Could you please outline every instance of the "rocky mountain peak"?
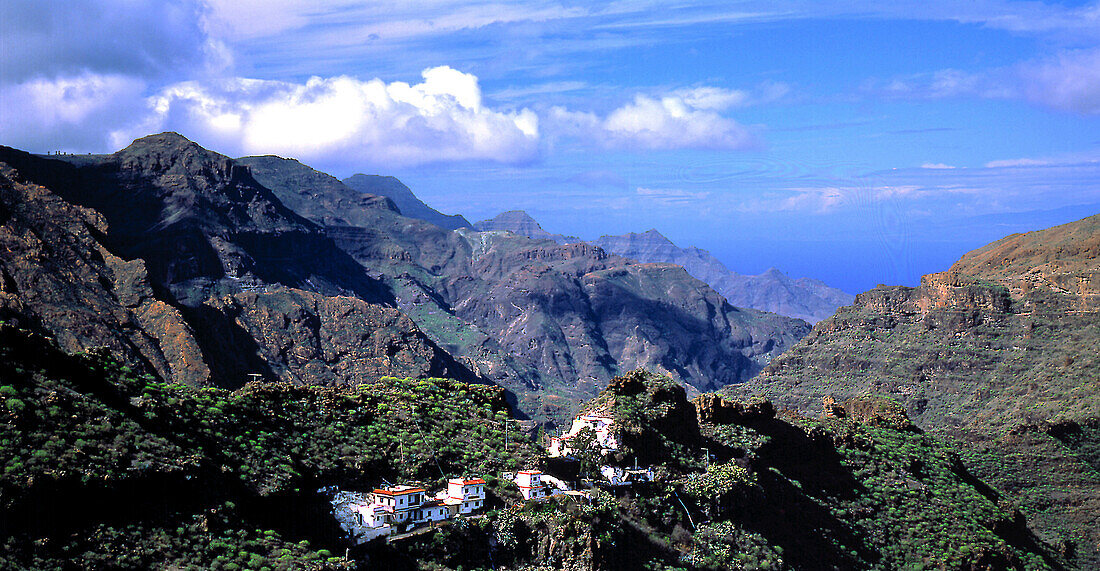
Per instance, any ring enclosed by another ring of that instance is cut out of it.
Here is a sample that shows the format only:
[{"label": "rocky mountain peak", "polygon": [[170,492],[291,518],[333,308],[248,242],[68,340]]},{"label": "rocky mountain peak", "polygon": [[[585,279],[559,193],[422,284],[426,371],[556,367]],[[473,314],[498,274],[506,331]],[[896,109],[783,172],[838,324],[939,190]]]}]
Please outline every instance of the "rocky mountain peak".
[{"label": "rocky mountain peak", "polygon": [[183,169],[188,172],[214,171],[207,174],[230,175],[232,170],[232,163],[227,157],[206,149],[175,132],[166,132],[144,137],[136,140],[128,146],[112,155],[118,161],[123,169],[139,169],[145,172],[162,172]]}]

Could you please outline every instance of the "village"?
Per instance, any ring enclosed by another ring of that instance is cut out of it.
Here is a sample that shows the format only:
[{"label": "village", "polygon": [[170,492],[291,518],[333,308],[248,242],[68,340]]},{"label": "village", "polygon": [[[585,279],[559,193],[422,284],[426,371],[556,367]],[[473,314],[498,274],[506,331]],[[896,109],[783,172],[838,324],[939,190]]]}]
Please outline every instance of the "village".
[{"label": "village", "polygon": [[[382,537],[389,541],[424,532],[441,523],[461,517],[476,517],[485,506],[487,481],[482,477],[469,475],[448,479],[446,488],[433,493],[424,487],[412,484],[388,485],[366,492],[336,490],[331,501],[334,517],[353,544],[359,545]],[[592,497],[588,489],[599,486],[616,487],[654,480],[652,468],[627,469],[617,466],[601,465],[592,479],[578,480],[574,486],[553,475],[534,468],[502,473],[500,478],[516,487],[523,501],[542,501],[559,495],[579,501],[588,501]],[[572,459],[580,452],[597,451],[601,457],[620,448],[620,444],[616,436],[614,419],[604,410],[587,411],[575,418],[569,430],[550,440],[547,457]]]}]

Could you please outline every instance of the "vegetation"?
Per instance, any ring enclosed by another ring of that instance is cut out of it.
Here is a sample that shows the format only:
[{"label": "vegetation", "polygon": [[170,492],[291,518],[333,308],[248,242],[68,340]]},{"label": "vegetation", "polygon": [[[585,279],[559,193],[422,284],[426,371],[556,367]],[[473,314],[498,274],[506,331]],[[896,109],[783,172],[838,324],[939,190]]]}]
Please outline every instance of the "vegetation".
[{"label": "vegetation", "polygon": [[[617,379],[591,406],[607,407],[622,422],[630,453],[663,458],[657,482],[526,504],[492,474],[538,463],[536,451],[524,439],[505,444],[506,407],[501,389],[438,379],[386,379],[350,390],[251,384],[238,391],[167,385],[131,370],[102,353],[64,355],[46,339],[0,324],[0,396],[5,410],[0,424],[1,568],[47,569],[66,566],[151,568],[278,569],[366,568],[387,565],[394,569],[570,568],[585,569],[766,569],[827,567],[869,569],[990,567],[1032,569],[1057,567],[1061,561],[1031,535],[1020,516],[996,503],[996,493],[968,474],[946,444],[916,431],[866,425],[847,419],[816,421],[798,417],[747,416],[736,422],[697,424],[695,408],[671,381],[639,372]],[[486,517],[464,519],[398,543],[374,542],[346,553],[325,497],[313,491],[330,484],[363,489],[382,480],[415,480],[437,486],[444,477],[465,473],[489,475],[491,504]]]},{"label": "vegetation", "polygon": [[[164,384],[121,365],[104,353],[65,356],[46,339],[0,324],[0,393],[5,404],[0,431],[3,554],[0,567],[48,568],[72,560],[89,568],[113,557],[139,568],[178,560],[179,565],[276,567],[281,559],[322,567],[340,564],[297,542],[310,536],[335,549],[341,545],[323,498],[311,492],[322,484],[368,487],[385,480],[417,480],[436,485],[449,476],[469,473],[490,474],[534,462],[533,448],[522,439],[505,446],[506,404],[500,389],[439,379],[386,379],[351,390],[279,385],[250,385],[238,391]],[[228,545],[225,552],[195,545]]]}]

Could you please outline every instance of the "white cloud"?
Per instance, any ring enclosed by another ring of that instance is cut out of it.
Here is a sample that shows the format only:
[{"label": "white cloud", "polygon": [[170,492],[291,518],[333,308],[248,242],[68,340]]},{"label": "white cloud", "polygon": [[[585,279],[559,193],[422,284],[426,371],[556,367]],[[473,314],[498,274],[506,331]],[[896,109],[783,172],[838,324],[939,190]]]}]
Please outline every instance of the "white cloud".
[{"label": "white cloud", "polygon": [[1000,69],[981,72],[970,72],[954,69],[943,69],[935,72],[914,74],[896,77],[886,80],[870,79],[862,84],[862,91],[891,99],[928,99],[932,100],[957,97],[1008,98],[1018,97],[1017,79],[1008,70]]},{"label": "white cloud", "polygon": [[1044,157],[1027,157],[997,160],[987,162],[984,166],[988,168],[1042,167],[1057,166],[1095,165],[1100,162],[1100,151],[1090,150],[1081,152],[1076,152]]},{"label": "white cloud", "polygon": [[790,88],[786,83],[769,81],[760,84],[750,91],[706,86],[676,90],[671,94],[682,100],[684,104],[695,109],[719,111],[768,103],[781,99],[790,92]]},{"label": "white cloud", "polygon": [[695,109],[720,111],[734,107],[743,106],[749,99],[749,94],[741,90],[704,86],[694,88],[677,90],[673,94],[681,100],[686,105]]},{"label": "white cloud", "polygon": [[146,85],[142,80],[126,75],[112,74],[102,75],[87,72],[72,76],[64,76],[50,79],[40,78],[0,86],[0,137],[5,144],[38,151],[64,150],[69,152],[98,151],[110,148],[106,133],[124,125],[130,110],[142,106]]},{"label": "white cloud", "polygon": [[1100,114],[1100,49],[1064,52],[1051,59],[1022,65],[1019,70],[1023,93],[1030,101],[1062,110],[1088,114]]},{"label": "white cloud", "polygon": [[637,95],[633,102],[616,109],[603,118],[589,112],[574,112],[561,107],[551,107],[549,118],[558,134],[593,140],[606,147],[615,148],[658,150],[673,149],[722,149],[729,150],[753,148],[758,145],[758,140],[749,129],[713,110],[716,105],[731,105],[737,97],[734,92],[721,90],[704,91],[697,88],[688,92],[682,92],[657,99],[644,95]]},{"label": "white cloud", "polygon": [[679,189],[654,189],[642,187],[638,187],[635,192],[640,198],[666,206],[683,204],[694,203],[707,199],[711,193],[705,191],[697,192],[687,191]]},{"label": "white cloud", "polygon": [[790,189],[794,194],[780,201],[767,210],[788,211],[809,211],[820,214],[828,213],[833,211],[847,202],[850,189],[830,187],[823,188],[798,188]]},{"label": "white cloud", "polygon": [[388,167],[470,159],[516,163],[531,160],[538,154],[539,118],[531,110],[507,111],[485,108],[476,76],[444,66],[423,70],[423,82],[412,85],[403,82],[363,81],[350,77],[312,78],[303,84],[237,78],[219,82],[186,82],[169,86],[149,100],[151,115],[142,123],[114,135],[119,147],[133,138],[153,131],[176,130],[227,153],[242,154],[273,153],[327,165],[367,165]]},{"label": "white cloud", "polygon": [[[898,181],[886,184],[866,185],[825,185],[818,187],[797,187],[785,189],[783,193],[768,193],[743,201],[738,210],[749,212],[798,212],[818,214],[829,214],[843,210],[855,210],[870,205],[887,201],[905,201],[910,204],[940,201],[966,200],[967,195],[977,196],[987,191],[979,187],[954,180],[925,179],[918,182],[906,181],[903,175]],[[952,169],[932,169],[938,173],[925,175],[939,177],[952,176]],[[890,173],[891,178],[899,173]],[[967,169],[958,169],[961,173]]]},{"label": "white cloud", "polygon": [[925,169],[941,170],[948,169],[954,169],[957,167],[942,163],[923,163],[920,168]]},{"label": "white cloud", "polygon": [[211,8],[205,22],[214,35],[231,40],[243,40],[275,36],[314,25],[338,30],[339,34],[323,36],[338,45],[367,38],[406,39],[481,28],[496,24],[516,24],[568,19],[589,15],[588,9],[563,6],[555,2],[542,0],[503,3],[496,0],[482,1],[458,0],[405,0],[399,3],[367,2],[360,0],[325,0],[306,3],[294,0],[205,0]]},{"label": "white cloud", "polygon": [[1027,158],[1020,158],[1018,159],[1010,159],[989,161],[984,166],[988,168],[1002,168],[1040,166],[1046,166],[1052,163],[1046,160]]},{"label": "white cloud", "polygon": [[1052,57],[1025,62],[1012,66],[976,72],[969,72],[953,69],[897,77],[884,81],[874,79],[866,81],[861,89],[865,92],[893,99],[939,99],[957,97],[976,97],[988,99],[1021,99],[1058,110],[1086,114],[1100,114],[1100,49],[1064,51]]}]

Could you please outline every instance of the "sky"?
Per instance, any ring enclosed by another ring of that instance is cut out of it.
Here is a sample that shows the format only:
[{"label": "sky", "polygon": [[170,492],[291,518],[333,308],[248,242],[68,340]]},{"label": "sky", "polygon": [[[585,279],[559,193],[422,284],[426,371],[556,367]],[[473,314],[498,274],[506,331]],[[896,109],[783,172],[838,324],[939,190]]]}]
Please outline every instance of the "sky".
[{"label": "sky", "polygon": [[225,155],[280,154],[342,178],[358,173],[396,175],[430,206],[477,221],[511,209],[525,209],[549,231],[588,238],[656,228],[679,245],[706,248],[734,271],[752,274],[775,266],[794,277],[812,277],[855,294],[881,283],[916,285],[921,274],[944,270],[963,253],[1008,234],[1064,223],[1100,212],[1100,3],[990,0],[865,2],[817,0],[682,2],[459,1],[119,0],[81,1],[3,0],[0,4],[0,143],[34,152],[112,153],[144,135],[172,130]]}]

